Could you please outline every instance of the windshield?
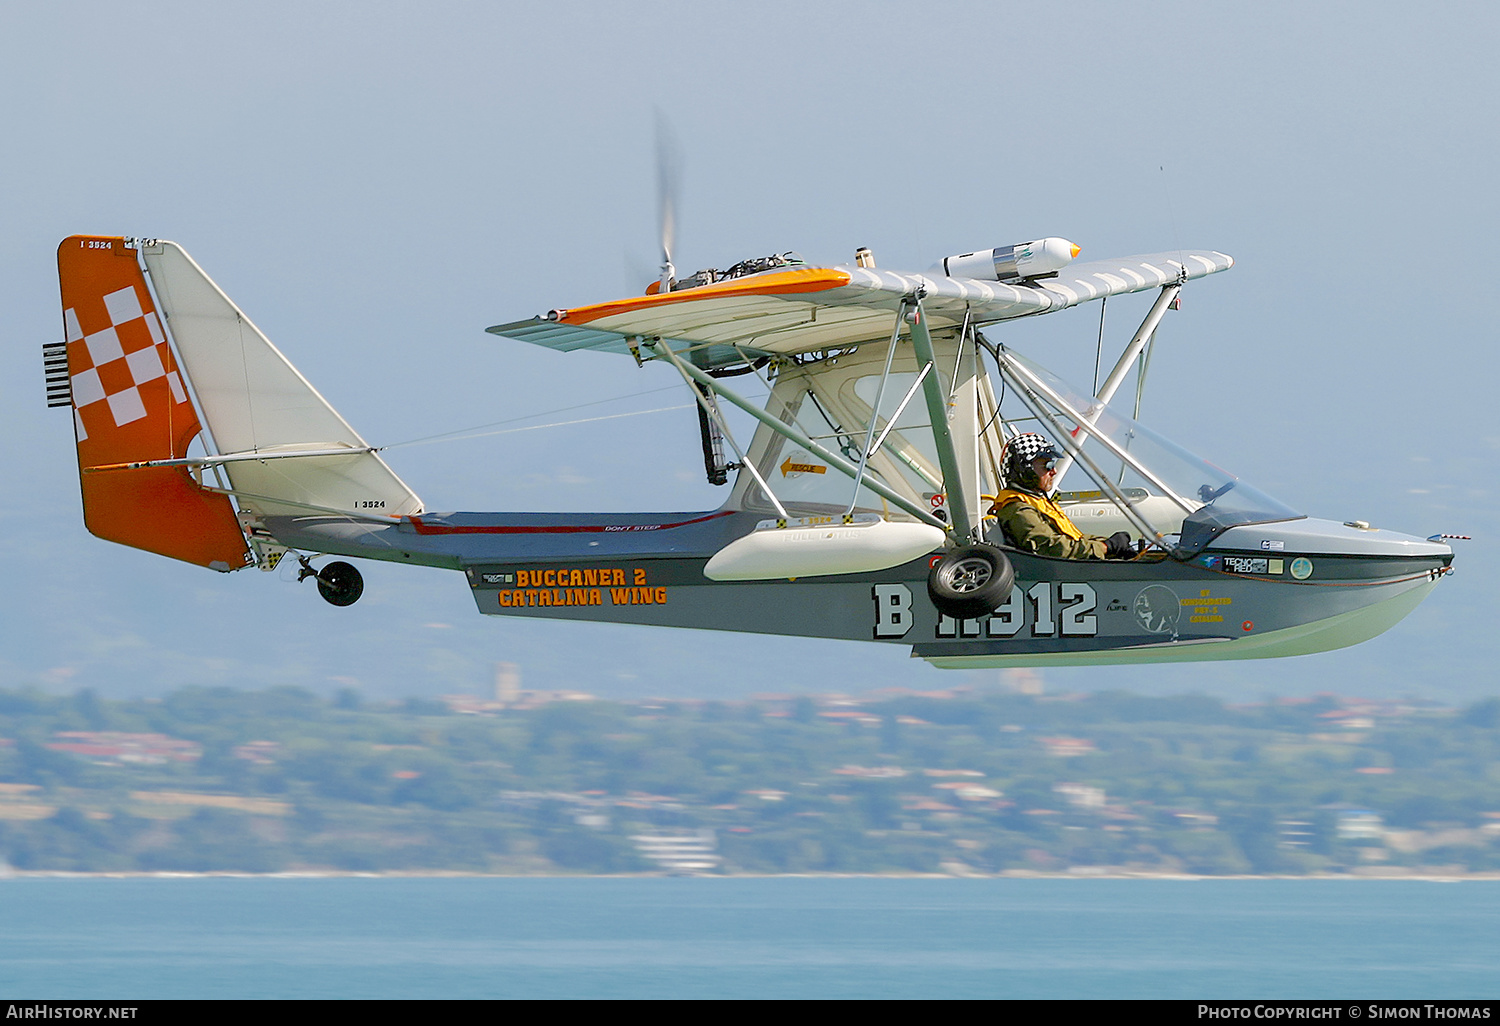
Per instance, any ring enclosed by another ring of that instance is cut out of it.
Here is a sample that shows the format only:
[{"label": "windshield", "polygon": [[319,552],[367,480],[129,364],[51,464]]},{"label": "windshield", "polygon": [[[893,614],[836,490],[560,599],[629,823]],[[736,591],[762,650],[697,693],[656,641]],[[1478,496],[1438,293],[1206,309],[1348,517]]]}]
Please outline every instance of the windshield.
[{"label": "windshield", "polygon": [[[1181,533],[1180,547],[1194,553],[1230,526],[1301,518],[1300,513],[1070,385],[1011,350],[1004,354],[1023,369],[1019,376],[1082,451],[1083,457],[1063,474],[1075,488],[1097,474],[1107,480],[1093,483],[1108,490],[1106,483],[1124,492],[1146,521],[1163,534]],[[1045,419],[1009,422],[1019,431],[1036,430],[1056,438],[1057,432]]]}]

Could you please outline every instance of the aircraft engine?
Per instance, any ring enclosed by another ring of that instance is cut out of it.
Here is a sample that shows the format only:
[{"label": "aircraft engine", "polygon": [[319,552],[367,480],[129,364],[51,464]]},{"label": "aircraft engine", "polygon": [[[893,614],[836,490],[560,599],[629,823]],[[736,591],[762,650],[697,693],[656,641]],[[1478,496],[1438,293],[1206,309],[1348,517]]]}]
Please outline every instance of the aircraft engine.
[{"label": "aircraft engine", "polygon": [[939,266],[945,276],[984,280],[1015,281],[1052,275],[1072,261],[1080,253],[1080,248],[1064,238],[1051,237],[1040,240],[952,256],[943,259]]}]

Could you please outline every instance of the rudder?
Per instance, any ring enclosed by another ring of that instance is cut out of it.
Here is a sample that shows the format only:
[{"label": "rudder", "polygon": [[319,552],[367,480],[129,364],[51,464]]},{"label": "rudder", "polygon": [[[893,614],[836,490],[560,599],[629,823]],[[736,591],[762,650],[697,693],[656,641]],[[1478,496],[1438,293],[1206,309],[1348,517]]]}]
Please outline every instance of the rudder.
[{"label": "rudder", "polygon": [[183,458],[202,428],[163,330],[133,246],[120,237],[72,236],[59,245],[58,262],[65,333],[69,390],[73,407],[85,525],[97,537],[221,571],[239,569],[254,561],[227,496],[200,487],[188,469],[180,466],[127,469],[101,469],[123,464]]}]

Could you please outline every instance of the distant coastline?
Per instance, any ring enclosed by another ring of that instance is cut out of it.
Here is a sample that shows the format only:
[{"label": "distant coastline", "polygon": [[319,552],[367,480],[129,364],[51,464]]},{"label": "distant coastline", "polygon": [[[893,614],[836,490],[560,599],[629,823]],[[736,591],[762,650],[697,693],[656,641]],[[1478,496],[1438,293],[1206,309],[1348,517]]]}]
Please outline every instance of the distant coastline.
[{"label": "distant coastline", "polygon": [[1119,692],[1055,696],[1014,689],[957,687],[937,692],[893,691],[869,696],[765,694],[749,702],[595,701],[579,695],[531,692],[371,706],[350,690],[329,700],[291,687],[250,693],[191,687],[157,702],[0,691],[0,873],[170,876],[839,877],[1042,879],[1488,879],[1500,877],[1500,802],[1488,773],[1500,749],[1500,698],[1459,710],[1416,700],[1391,702],[1332,695],[1235,707],[1204,695],[1153,698]]}]

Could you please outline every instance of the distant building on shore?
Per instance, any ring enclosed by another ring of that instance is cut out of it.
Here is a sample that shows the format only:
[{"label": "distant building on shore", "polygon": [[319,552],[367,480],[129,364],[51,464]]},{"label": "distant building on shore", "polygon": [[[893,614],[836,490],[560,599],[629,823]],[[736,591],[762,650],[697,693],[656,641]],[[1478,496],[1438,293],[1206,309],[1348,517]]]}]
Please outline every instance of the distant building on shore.
[{"label": "distant building on shore", "polygon": [[595,695],[571,690],[534,691],[521,689],[521,674],[518,664],[498,661],[495,665],[493,698],[487,699],[467,694],[444,695],[440,698],[451,712],[472,715],[492,715],[503,710],[529,710],[555,702],[568,701],[593,701]]}]

